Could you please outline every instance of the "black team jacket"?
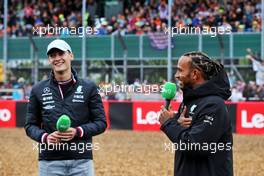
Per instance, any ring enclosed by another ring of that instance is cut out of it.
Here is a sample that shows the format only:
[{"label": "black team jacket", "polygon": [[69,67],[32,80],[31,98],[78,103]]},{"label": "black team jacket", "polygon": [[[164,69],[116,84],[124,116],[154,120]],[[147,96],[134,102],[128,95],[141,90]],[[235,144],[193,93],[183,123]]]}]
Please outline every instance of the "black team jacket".
[{"label": "black team jacket", "polygon": [[[97,86],[92,82],[78,78],[76,72],[72,70],[72,85],[68,87],[64,94],[62,88],[55,79],[52,73],[47,80],[42,81],[33,86],[30,97],[27,110],[25,126],[24,127],[27,135],[31,138],[39,143],[39,160],[60,160],[83,159],[93,159],[92,150],[100,148],[100,144],[92,144],[92,137],[99,134],[103,133],[107,127],[104,109],[100,95],[99,96]],[[69,116],[71,120],[71,127],[76,128],[77,130],[77,135],[71,141],[58,143],[61,145],[47,145],[46,141],[47,135],[55,131],[56,131],[56,123],[59,117],[64,114]]]},{"label": "black team jacket", "polygon": [[[233,168],[232,145],[233,141],[232,132],[231,119],[224,101],[228,99],[231,95],[229,83],[226,73],[222,69],[222,71],[205,83],[194,89],[188,88],[183,89],[183,101],[179,107],[178,112],[174,118],[167,121],[161,126],[161,129],[167,136],[174,145],[175,154],[174,171],[174,176],[233,176]],[[192,117],[192,125],[188,128],[181,127],[177,122],[177,120],[183,110],[184,106],[187,106],[187,116]]]}]

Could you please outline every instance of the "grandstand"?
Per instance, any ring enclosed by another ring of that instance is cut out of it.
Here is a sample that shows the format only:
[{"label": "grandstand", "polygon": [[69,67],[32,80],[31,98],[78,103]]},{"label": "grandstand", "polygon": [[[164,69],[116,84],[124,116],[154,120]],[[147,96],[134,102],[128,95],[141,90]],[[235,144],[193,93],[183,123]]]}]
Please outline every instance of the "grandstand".
[{"label": "grandstand", "polygon": [[[50,1],[46,3],[41,0],[13,0],[8,3],[8,10],[7,33],[8,37],[6,46],[2,37],[0,45],[4,50],[0,50],[0,55],[4,57],[5,46],[7,50],[5,76],[8,81],[3,84],[2,88],[19,87],[18,78],[25,79],[23,88],[25,93],[23,97],[27,97],[31,84],[49,75],[49,67],[46,60],[45,47],[53,38],[63,38],[71,43],[75,56],[74,66],[81,74],[82,65],[88,66],[84,72],[92,79],[98,83],[107,84],[111,82],[125,82],[131,85],[138,79],[141,85],[159,83],[166,79],[168,65],[167,58],[168,39],[164,33],[168,26],[168,1],[161,0],[113,1],[97,1],[91,0],[87,1],[85,14],[84,25],[90,29],[90,34],[84,32],[84,28],[74,33],[72,29],[82,28],[82,5],[81,1],[72,0],[68,1]],[[172,3],[171,25],[176,28],[189,29],[216,29],[220,27],[231,32],[220,35],[215,30],[206,35],[199,34],[173,35],[171,54],[173,65],[175,65],[179,57],[185,52],[192,50],[200,50],[206,52],[212,57],[224,63],[229,72],[234,91],[239,91],[238,100],[248,100],[263,99],[263,85],[253,86],[256,78],[255,74],[252,70],[252,61],[247,57],[251,55],[255,58],[260,58],[261,47],[261,0],[254,0],[246,2],[242,0],[233,1],[227,0],[220,1],[212,0],[203,1],[197,0],[190,1],[176,0]],[[4,33],[4,9],[1,5],[0,13],[0,38]],[[83,54],[82,42],[85,33],[85,56]],[[253,51],[250,53],[246,52],[249,47]],[[174,73],[176,67],[172,66]],[[241,81],[245,83],[241,87]],[[126,95],[121,97],[130,97]],[[1,0],[1,4],[5,1]]]},{"label": "grandstand", "polygon": [[[115,32],[121,30],[123,34],[135,34],[137,35],[146,34],[151,31],[156,31],[160,28],[164,28],[167,24],[168,8],[167,1],[163,0],[125,0],[118,4],[114,3],[119,1],[103,1],[87,0],[87,10],[85,18],[85,25],[97,27],[99,31],[98,35],[107,35]],[[207,1],[195,0],[188,1],[180,0],[174,0],[172,8],[172,26],[185,26],[214,27],[218,26],[231,27],[233,32],[260,32],[261,28],[261,4],[260,0],[253,0],[249,1],[237,0],[236,1],[226,0],[219,1],[215,0],[205,0]],[[13,0],[9,2],[9,18],[7,31],[9,36],[14,37],[27,36],[27,32],[32,30],[33,27],[43,27],[49,25],[53,26],[78,27],[82,25],[82,15],[81,13],[82,5],[81,1],[75,0],[63,1],[65,0],[55,1],[50,1],[46,3],[42,0]],[[3,29],[3,5],[0,12],[2,17],[0,24]],[[111,13],[107,13],[109,7],[113,7]],[[0,35],[3,35],[2,28]],[[1,4],[3,4],[3,0],[0,0]],[[53,34],[46,34],[50,36]]]}]

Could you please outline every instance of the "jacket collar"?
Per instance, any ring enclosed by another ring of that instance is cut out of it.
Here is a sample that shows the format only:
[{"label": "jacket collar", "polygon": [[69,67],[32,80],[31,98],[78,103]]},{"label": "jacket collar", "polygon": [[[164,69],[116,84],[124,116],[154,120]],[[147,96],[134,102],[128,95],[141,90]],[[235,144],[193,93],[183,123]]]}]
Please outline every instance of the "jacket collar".
[{"label": "jacket collar", "polygon": [[[58,83],[56,79],[55,80],[55,76],[53,71],[53,69],[50,73],[49,77],[50,83],[56,84],[57,86]],[[72,76],[73,82],[73,84],[77,83],[78,79],[77,72],[71,67]]]},{"label": "jacket collar", "polygon": [[231,95],[230,86],[228,78],[226,73],[223,68],[219,73],[203,84],[196,88],[187,87],[183,89],[183,100],[184,102],[199,98],[212,95],[219,96],[225,100],[227,100]]}]

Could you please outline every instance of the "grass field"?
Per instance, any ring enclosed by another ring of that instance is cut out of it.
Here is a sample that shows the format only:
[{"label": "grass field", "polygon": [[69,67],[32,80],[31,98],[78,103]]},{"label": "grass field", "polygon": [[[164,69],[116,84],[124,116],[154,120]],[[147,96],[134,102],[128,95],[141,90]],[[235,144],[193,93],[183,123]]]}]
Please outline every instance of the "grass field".
[{"label": "grass field", "polygon": [[[173,175],[173,162],[174,154],[166,149],[164,144],[169,142],[165,135],[161,132],[138,132],[119,130],[110,130],[101,135],[94,138],[94,143],[97,142],[100,149],[94,152],[94,158],[96,173],[97,176],[168,176]],[[22,128],[16,128],[12,129],[0,129],[1,138],[0,139],[0,176],[33,176],[37,175],[37,151],[33,149],[33,141],[28,138]],[[252,135],[248,136],[244,135],[234,135],[234,166],[235,176],[264,176],[264,136],[256,136]]]}]

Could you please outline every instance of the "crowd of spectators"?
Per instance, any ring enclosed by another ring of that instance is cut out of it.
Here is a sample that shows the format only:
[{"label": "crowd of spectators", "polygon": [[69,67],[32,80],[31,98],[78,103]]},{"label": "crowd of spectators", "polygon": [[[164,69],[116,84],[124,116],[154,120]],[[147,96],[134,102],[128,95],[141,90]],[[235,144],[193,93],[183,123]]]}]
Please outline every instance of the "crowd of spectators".
[{"label": "crowd of spectators", "polygon": [[22,77],[17,78],[16,76],[12,75],[11,75],[8,82],[6,83],[1,82],[0,85],[0,100],[3,99],[21,100],[25,100],[29,99],[30,94],[32,87],[33,84],[28,81]]},{"label": "crowd of spectators", "polygon": [[[119,83],[109,83],[101,82],[98,84],[100,96],[105,100],[161,100],[163,99],[161,95],[162,86],[165,81],[155,84],[150,84],[145,80],[142,84],[137,78],[131,85]],[[247,83],[241,81],[237,81],[233,82],[230,79],[231,85],[232,95],[229,100],[233,102],[242,101],[264,101],[264,85],[257,85],[255,81],[250,81]],[[13,74],[7,84],[0,83],[0,99],[15,99],[19,100],[24,99],[28,99],[29,97],[32,86],[32,83],[22,77],[16,77]],[[182,91],[178,90],[174,99],[179,102],[182,101]],[[42,79],[46,79],[45,75]]]},{"label": "crowd of spectators", "polygon": [[230,99],[232,102],[243,101],[264,101],[264,85],[259,85],[255,83],[257,82],[251,81],[247,84],[246,83],[241,81],[237,81],[232,87],[232,95]]},{"label": "crowd of spectators", "polygon": [[[227,0],[223,1],[215,0],[174,0],[172,10],[172,27],[195,27],[204,28],[217,27],[221,26],[225,28],[229,28],[234,32],[259,32],[261,29],[261,0]],[[165,30],[168,18],[168,2],[164,0],[116,0],[123,4],[123,11],[117,15],[107,18],[98,9],[103,9],[101,1],[87,0],[87,12],[85,17],[86,25],[98,29],[98,35],[105,35],[114,33],[120,30],[122,34],[135,34],[139,35],[155,31]],[[82,26],[82,18],[81,13],[82,5],[82,1],[78,0],[61,0],[57,1],[53,0],[48,1],[40,0],[10,0],[8,6],[8,27],[7,31],[10,36],[14,37],[27,35],[27,32],[40,27],[55,26],[61,27],[76,28]],[[0,36],[3,36],[3,18],[4,10],[2,5],[0,8]],[[3,0],[0,0],[0,4],[3,4]],[[55,34],[51,33],[47,36]]]}]

